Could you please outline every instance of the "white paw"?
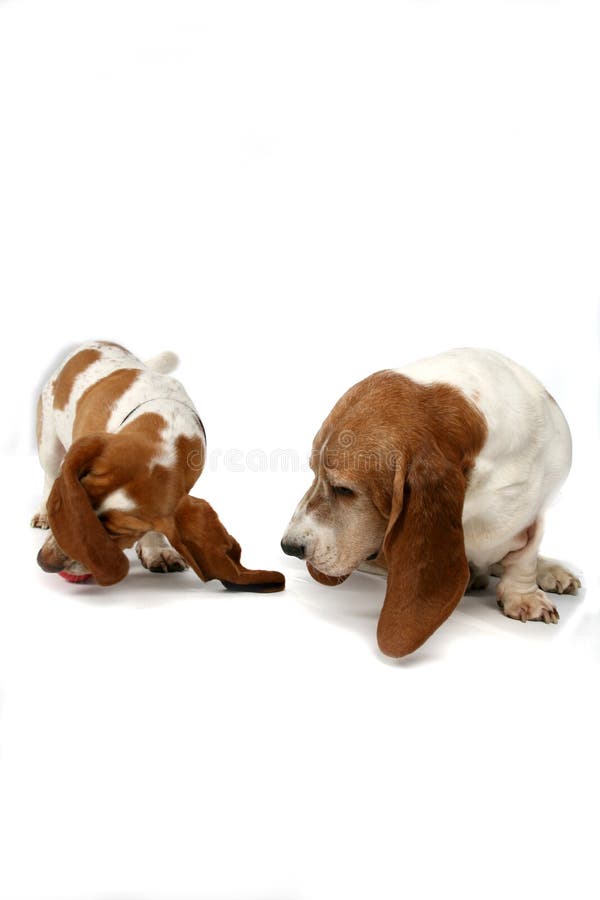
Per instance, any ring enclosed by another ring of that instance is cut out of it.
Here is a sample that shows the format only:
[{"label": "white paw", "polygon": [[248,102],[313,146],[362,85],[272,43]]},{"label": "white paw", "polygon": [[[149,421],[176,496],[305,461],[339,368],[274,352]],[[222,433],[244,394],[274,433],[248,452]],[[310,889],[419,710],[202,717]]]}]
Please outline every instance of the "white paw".
[{"label": "white paw", "polygon": [[183,571],[188,568],[187,564],[183,558],[172,548],[168,547],[156,547],[146,548],[138,544],[136,551],[142,565],[151,572],[160,573]]},{"label": "white paw", "polygon": [[537,577],[537,582],[540,588],[546,591],[561,594],[576,594],[578,590],[581,586],[581,582],[578,578],[558,564],[552,564],[550,565],[538,568]]},{"label": "white paw", "polygon": [[49,527],[48,519],[46,513],[37,512],[32,518],[30,522],[31,527],[36,528],[44,529],[48,529]]},{"label": "white paw", "polygon": [[507,589],[500,583],[497,590],[498,604],[506,616],[523,622],[532,621],[543,621],[547,624],[556,624],[560,618],[556,608],[539,588],[527,593],[521,593]]}]

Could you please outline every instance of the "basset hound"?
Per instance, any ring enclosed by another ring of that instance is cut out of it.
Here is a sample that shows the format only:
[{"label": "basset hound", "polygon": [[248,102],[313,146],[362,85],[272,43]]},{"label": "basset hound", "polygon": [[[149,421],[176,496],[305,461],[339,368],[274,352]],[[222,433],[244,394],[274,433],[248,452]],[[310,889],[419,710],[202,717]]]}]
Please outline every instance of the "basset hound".
[{"label": "basset hound", "polygon": [[70,354],[45,385],[38,402],[37,429],[39,456],[46,478],[41,507],[30,523],[35,527],[52,529],[37,558],[43,570],[77,575],[92,574],[98,584],[108,586],[120,581],[128,573],[129,563],[123,549],[135,546],[142,565],[153,571],[178,571],[190,566],[203,581],[218,579],[230,590],[277,591],[284,588],[284,577],[280,572],[246,569],[240,562],[241,548],[206,501],[188,495],[204,466],[206,442],[203,424],[183,385],[168,375],[178,363],[174,354],[164,353],[144,363],[118,344],[94,341]]},{"label": "basset hound", "polygon": [[394,370],[379,371],[353,386],[335,405],[315,437],[310,460],[315,480],[297,507],[281,543],[285,553],[305,560],[311,576],[325,584],[340,584],[357,568],[387,575],[387,590],[376,633],[381,651],[396,658],[416,650],[449,616],[469,586],[486,587],[489,574],[500,575],[496,598],[506,617],[557,623],[559,613],[544,591],[575,594],[581,582],[558,562],[538,556],[545,508],[567,476],[571,461],[571,439],[568,425],[556,401],[528,371],[493,350],[458,349]]}]

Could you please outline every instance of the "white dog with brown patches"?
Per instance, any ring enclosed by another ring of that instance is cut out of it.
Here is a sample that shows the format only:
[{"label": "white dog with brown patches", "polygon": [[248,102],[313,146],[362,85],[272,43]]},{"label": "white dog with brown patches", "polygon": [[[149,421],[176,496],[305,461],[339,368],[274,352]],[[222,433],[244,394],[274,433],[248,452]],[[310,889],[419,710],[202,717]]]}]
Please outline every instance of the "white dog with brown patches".
[{"label": "white dog with brown patches", "polygon": [[40,460],[46,476],[42,503],[31,525],[52,530],[37,558],[44,571],[59,572],[72,579],[92,574],[100,585],[112,585],[126,576],[129,565],[123,550],[135,544],[140,561],[148,569],[159,572],[179,571],[190,565],[202,580],[219,579],[230,590],[281,591],[285,580],[279,572],[246,569],[240,562],[241,547],[225,529],[208,503],[188,493],[201,473],[205,458],[205,432],[198,413],[183,386],[169,374],[178,362],[174,354],[165,353],[144,363],[120,345],[101,341],[88,344],[69,355],[46,383],[38,404],[37,431]]},{"label": "white dog with brown patches", "polygon": [[575,594],[581,582],[558,562],[538,556],[545,508],[567,476],[572,459],[569,427],[555,400],[528,371],[494,351],[461,348],[399,369],[376,373],[351,388],[337,403],[314,439],[311,463],[316,478],[295,512],[281,543],[285,553],[304,559],[312,576],[326,585],[341,583],[355,568],[387,573],[387,591],[378,626],[378,643],[385,654],[400,657],[418,648],[454,609],[468,586],[484,587],[489,573],[499,574],[498,602],[507,617],[557,623],[558,611],[543,591]]}]

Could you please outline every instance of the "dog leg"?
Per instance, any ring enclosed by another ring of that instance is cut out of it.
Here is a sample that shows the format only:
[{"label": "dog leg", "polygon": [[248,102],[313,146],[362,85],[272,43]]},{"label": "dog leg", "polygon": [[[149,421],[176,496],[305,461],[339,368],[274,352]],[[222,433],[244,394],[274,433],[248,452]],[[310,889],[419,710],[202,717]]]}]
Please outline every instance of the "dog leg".
[{"label": "dog leg", "polygon": [[165,536],[155,531],[150,531],[145,534],[136,546],[136,552],[141,564],[151,572],[160,573],[183,571],[188,568],[187,563],[170,544]]},{"label": "dog leg", "polygon": [[536,578],[537,570],[538,551],[542,535],[542,522],[538,518],[523,534],[523,544],[520,548],[510,552],[501,560],[503,573],[497,588],[498,603],[505,615],[523,621],[543,621],[547,623],[557,623],[559,618],[558,611],[538,586]]},{"label": "dog leg", "polygon": [[[557,560],[539,556],[537,560],[536,579],[538,585],[543,591],[562,594],[576,594],[581,586],[580,580]],[[496,563],[490,567],[490,575],[501,578],[504,570],[501,563]]]}]

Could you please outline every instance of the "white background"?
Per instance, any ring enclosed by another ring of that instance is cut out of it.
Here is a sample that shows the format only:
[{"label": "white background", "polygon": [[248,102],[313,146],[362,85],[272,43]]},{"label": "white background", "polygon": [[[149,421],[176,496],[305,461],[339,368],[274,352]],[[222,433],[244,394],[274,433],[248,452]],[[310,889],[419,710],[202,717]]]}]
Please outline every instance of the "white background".
[{"label": "white background", "polygon": [[[600,16],[595,2],[141,2],[12,2],[0,2],[0,287],[4,316],[1,360],[4,584],[0,609],[0,897],[7,900],[331,900],[336,898],[598,896],[600,595],[597,565],[597,410],[600,207]],[[376,650],[375,627],[385,583],[359,573],[337,590],[310,583],[302,564],[281,555],[280,535],[310,477],[306,471],[232,471],[223,453],[290,449],[303,461],[320,422],[343,390],[368,373],[462,344],[495,347],[532,369],[558,399],[573,427],[574,470],[547,522],[546,551],[570,560],[585,582],[580,597],[559,599],[560,625],[512,622],[499,615],[492,591],[469,597],[418,654],[397,664]],[[179,374],[205,420],[213,461],[194,490],[211,501],[242,544],[246,563],[285,570],[289,589],[279,595],[232,595],[191,575],[153,576],[133,564],[129,579],[113,589],[68,585],[34,565],[41,535],[27,529],[43,480],[32,450],[35,389],[64,348],[91,338],[116,339],[143,357],[169,347],[183,358]]]}]

